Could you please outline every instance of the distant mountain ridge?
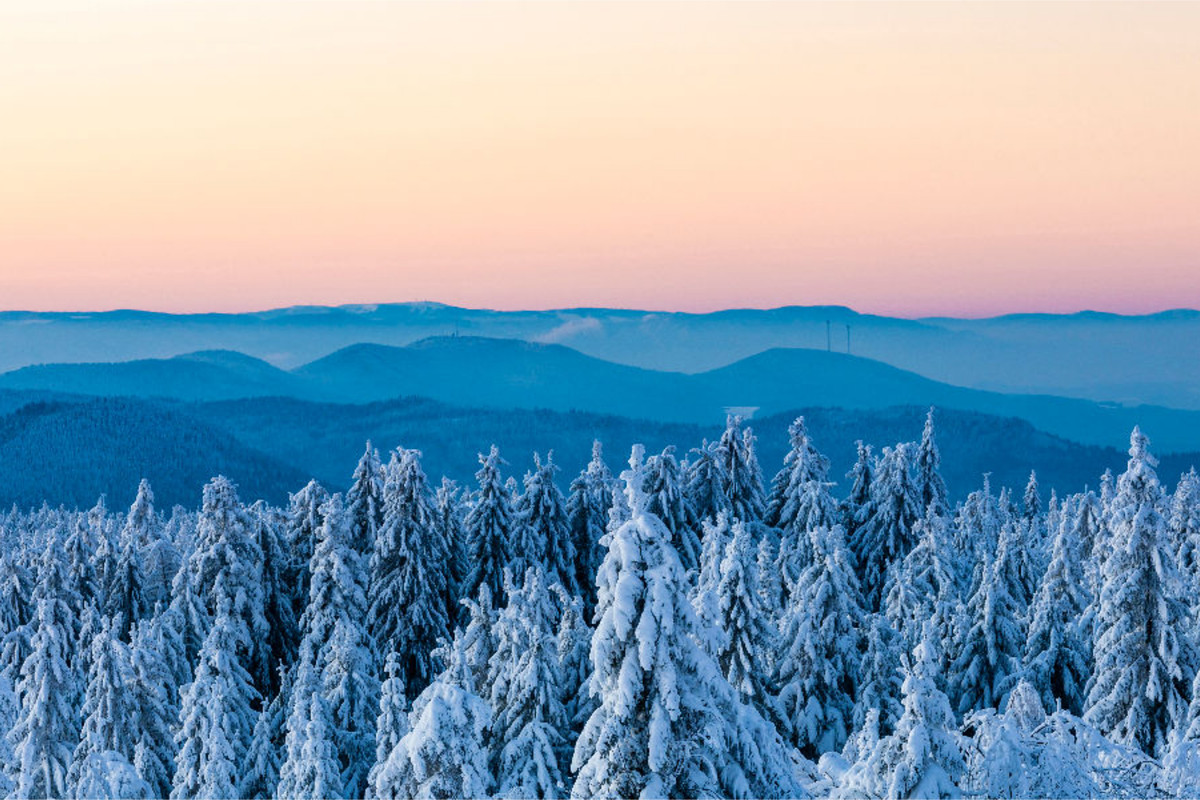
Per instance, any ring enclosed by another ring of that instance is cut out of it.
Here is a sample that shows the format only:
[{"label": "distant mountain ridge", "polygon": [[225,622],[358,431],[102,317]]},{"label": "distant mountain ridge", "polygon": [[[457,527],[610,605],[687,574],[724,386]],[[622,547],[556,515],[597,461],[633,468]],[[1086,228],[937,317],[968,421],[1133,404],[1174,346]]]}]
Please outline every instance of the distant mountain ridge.
[{"label": "distant mountain ridge", "polygon": [[361,404],[414,395],[465,408],[577,411],[680,424],[709,425],[720,423],[728,409],[750,409],[760,418],[800,407],[835,407],[864,410],[906,405],[939,407],[1026,420],[1038,429],[1084,445],[1109,446],[1123,442],[1134,425],[1145,427],[1160,452],[1200,451],[1200,412],[1148,406],[1131,407],[1049,396],[1003,394],[953,386],[862,357],[808,349],[772,349],[720,368],[695,374],[649,370],[600,360],[562,345],[467,336],[430,338],[402,347],[358,343],[287,372],[245,354],[208,351],[168,359],[106,364],[66,364],[26,367],[0,376],[0,388],[106,396],[156,397],[189,401],[208,401],[263,397],[284,397],[321,402]]},{"label": "distant mountain ridge", "polygon": [[839,306],[790,306],[767,310],[737,309],[705,313],[579,308],[542,311],[499,311],[460,308],[431,302],[330,307],[306,306],[242,314],[175,315],[140,311],[85,313],[0,312],[0,371],[40,363],[119,361],[168,357],[215,348],[241,352],[289,370],[351,345],[365,343],[401,346],[432,336],[460,334],[562,344],[605,361],[663,371],[702,373],[773,348],[830,349],[870,358],[952,385],[1012,393],[1050,394],[1116,402],[1200,410],[1200,360],[1185,355],[1200,351],[1200,313],[1186,308],[1132,317],[1091,311],[1074,314],[1014,314],[979,320],[946,318],[904,319],[861,313]]}]

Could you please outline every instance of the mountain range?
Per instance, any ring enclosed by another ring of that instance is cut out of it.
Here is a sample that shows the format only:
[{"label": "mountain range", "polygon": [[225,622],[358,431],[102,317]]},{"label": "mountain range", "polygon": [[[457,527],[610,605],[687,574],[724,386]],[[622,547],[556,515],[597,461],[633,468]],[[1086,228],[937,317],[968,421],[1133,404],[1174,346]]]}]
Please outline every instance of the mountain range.
[{"label": "mountain range", "polygon": [[905,319],[860,313],[837,306],[787,307],[765,310],[729,310],[703,314],[585,308],[542,311],[499,311],[459,308],[429,302],[329,307],[308,306],[239,314],[167,314],[137,311],[88,312],[0,312],[0,371],[41,363],[120,361],[173,357],[191,352],[216,349],[242,352],[288,371],[355,344],[407,345],[432,336],[467,335],[566,345],[586,355],[619,364],[655,370],[694,373],[710,371],[774,348],[849,352],[952,385],[1006,393],[1045,394],[1132,405],[1147,404],[1200,411],[1200,360],[1189,355],[1200,351],[1200,311],[1176,310],[1134,317],[1085,311],[1077,314],[1019,314],[980,320],[943,318]]},{"label": "mountain range", "polygon": [[952,386],[863,357],[808,349],[772,349],[716,369],[695,373],[652,370],[603,361],[561,345],[467,336],[427,338],[403,347],[358,343],[288,371],[239,352],[206,351],[165,359],[147,359],[121,363],[61,364],[29,366],[0,375],[0,388],[48,393],[155,398],[198,402],[263,397],[283,397],[323,403],[360,404],[413,395],[464,408],[576,411],[679,424],[717,426],[731,410],[752,418],[781,414],[804,406],[874,411],[897,406],[932,406],[1026,420],[1038,430],[1088,446],[1120,446],[1136,424],[1143,426],[1160,452],[1200,451],[1200,412],[1152,406],[1129,406],[1045,395],[1016,395]]}]

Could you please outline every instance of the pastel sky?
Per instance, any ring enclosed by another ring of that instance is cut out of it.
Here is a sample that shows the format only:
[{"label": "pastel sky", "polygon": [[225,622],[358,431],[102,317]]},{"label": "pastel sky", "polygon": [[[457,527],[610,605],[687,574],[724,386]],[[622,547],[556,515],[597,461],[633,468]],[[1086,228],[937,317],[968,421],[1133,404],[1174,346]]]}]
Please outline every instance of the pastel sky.
[{"label": "pastel sky", "polygon": [[1200,304],[1200,3],[510,3],[202,2],[64,4],[20,0],[0,4],[0,308],[246,310],[294,304],[428,300],[505,309],[592,305],[682,309],[832,303],[905,316],[1097,309],[1138,312]]}]

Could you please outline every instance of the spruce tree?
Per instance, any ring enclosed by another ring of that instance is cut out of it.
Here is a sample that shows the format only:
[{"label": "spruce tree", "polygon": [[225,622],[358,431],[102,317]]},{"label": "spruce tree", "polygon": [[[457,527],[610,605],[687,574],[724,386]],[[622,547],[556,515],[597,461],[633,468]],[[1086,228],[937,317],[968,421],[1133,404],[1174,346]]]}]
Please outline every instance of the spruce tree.
[{"label": "spruce tree", "polygon": [[287,538],[289,549],[293,557],[293,581],[295,589],[296,615],[301,614],[308,595],[308,565],[315,547],[317,532],[322,524],[321,509],[330,496],[327,490],[313,479],[297,493],[289,495]]},{"label": "spruce tree", "polygon": [[287,800],[307,800],[315,798],[359,797],[357,793],[343,794],[342,769],[339,759],[333,715],[323,690],[320,674],[312,662],[310,653],[304,653],[301,658],[291,700],[291,712],[288,718],[284,760],[281,765],[276,795]]},{"label": "spruce tree", "polygon": [[[560,592],[561,615],[558,624],[556,643],[560,667],[561,680],[560,693],[563,699],[565,713],[572,733],[568,740],[572,746],[587,719],[595,709],[594,699],[590,695],[587,685],[590,675],[590,652],[592,632],[585,619],[582,597],[569,597]],[[568,767],[571,760],[570,755],[559,763],[564,767]]]},{"label": "spruce tree", "polygon": [[1191,596],[1198,599],[1193,601],[1196,610],[1200,610],[1200,539],[1200,478],[1194,468],[1182,475],[1171,499],[1168,523],[1177,564],[1183,578],[1189,585]]},{"label": "spruce tree", "polygon": [[874,460],[871,447],[858,440],[856,444],[857,459],[854,465],[846,476],[850,481],[850,493],[842,502],[839,509],[848,544],[854,553],[854,544],[858,539],[858,530],[864,520],[869,504],[874,476]]},{"label": "spruce tree", "polygon": [[840,750],[851,732],[854,701],[859,679],[859,661],[864,614],[857,581],[840,526],[817,528],[811,532],[813,560],[793,588],[782,626],[782,639],[774,680],[779,689],[778,700],[787,737],[806,757],[813,758],[832,750]]},{"label": "spruce tree", "polygon": [[539,455],[535,454],[535,469],[525,477],[524,491],[516,511],[518,530],[522,532],[531,549],[526,552],[519,546],[513,546],[511,562],[514,575],[523,575],[528,566],[538,564],[546,568],[548,579],[561,585],[572,595],[579,593],[576,575],[576,557],[565,506],[565,499],[553,480],[558,469],[550,453],[543,464]]},{"label": "spruce tree", "polygon": [[[256,537],[252,518],[239,501],[235,486],[225,477],[216,477],[204,487],[202,508],[198,519],[196,548],[190,556],[191,581],[197,596],[210,616],[215,616],[218,597],[215,589],[218,578],[224,581],[226,594],[232,609],[242,620],[246,636],[238,641],[240,663],[251,675],[257,692],[265,691],[271,681],[267,625],[264,615],[262,573],[263,554]],[[190,614],[181,608],[186,617]]]},{"label": "spruce tree", "polygon": [[172,615],[176,625],[175,629],[183,646],[185,669],[182,674],[177,673],[180,686],[189,681],[201,647],[208,631],[210,620],[205,604],[196,592],[191,569],[189,563],[183,563],[172,582],[172,596],[168,613]]},{"label": "spruce tree", "polygon": [[591,612],[596,602],[596,574],[603,557],[601,541],[607,529],[609,511],[612,506],[613,478],[603,459],[601,443],[594,440],[591,461],[571,484],[567,501],[567,514],[576,553],[576,577],[584,603],[585,619],[591,619]]},{"label": "spruce tree", "polygon": [[366,628],[367,604],[367,572],[362,557],[353,546],[348,519],[344,511],[340,495],[334,494],[322,508],[322,524],[310,566],[310,601],[302,621],[305,633],[301,646],[301,665],[310,661],[318,672],[321,691],[330,711],[336,757],[341,769],[340,784],[349,796],[358,797],[363,793],[373,747],[375,718],[378,706],[378,681],[374,668],[370,635]]},{"label": "spruce tree", "polygon": [[909,652],[919,643],[925,624],[930,622],[940,641],[951,641],[957,616],[958,587],[954,557],[951,552],[945,517],[937,512],[936,504],[930,504],[923,519],[917,522],[916,534],[919,540],[906,557],[889,571],[886,589],[885,613],[890,625],[904,637],[901,652]]},{"label": "spruce tree", "polygon": [[0,673],[0,796],[9,797],[15,787],[17,776],[17,761],[8,735],[17,723],[20,707],[13,687],[6,674]]},{"label": "spruce tree", "polygon": [[[127,525],[122,532],[120,550],[107,597],[106,612],[112,619],[115,624],[115,634],[124,641],[128,641],[130,628],[144,616],[147,610],[143,586],[144,582],[141,563],[141,549],[138,543],[138,533]],[[137,503],[131,513],[131,518],[137,509]]]},{"label": "spruce tree", "polygon": [[346,496],[347,509],[350,517],[350,545],[365,558],[370,558],[382,522],[384,482],[382,465],[378,453],[368,440],[365,450],[356,467],[352,477],[353,482]]},{"label": "spruce tree", "polygon": [[966,770],[954,717],[947,698],[938,688],[938,656],[930,634],[914,649],[912,661],[904,666],[903,697],[904,712],[897,724],[895,732],[879,741],[851,770],[845,783],[848,797],[869,796],[899,800],[903,798],[956,798],[962,795],[959,784]]},{"label": "spruce tree", "polygon": [[682,474],[675,456],[675,446],[668,446],[660,454],[650,456],[646,463],[646,480],[647,510],[659,518],[671,533],[673,545],[679,554],[685,570],[690,572],[699,569],[700,553],[700,543],[693,520],[693,515],[688,507],[682,484]]},{"label": "spruce tree", "polygon": [[17,692],[21,702],[20,716],[9,736],[17,763],[16,786],[12,796],[17,800],[50,797],[64,798],[70,794],[67,778],[79,732],[78,704],[81,680],[69,663],[76,623],[67,598],[68,574],[61,557],[61,541],[55,533],[48,540],[41,561],[37,587],[34,592],[36,632],[32,635],[31,650],[22,665]]},{"label": "spruce tree", "polygon": [[950,681],[950,694],[956,701],[959,714],[989,708],[1000,708],[1021,674],[1021,657],[1025,639],[1020,627],[1016,602],[1004,577],[1004,564],[1007,559],[1007,542],[1003,540],[994,560],[986,557],[976,568],[973,589],[967,604],[967,627],[953,660]]},{"label": "spruce tree", "polygon": [[878,610],[881,604],[887,570],[894,561],[904,558],[916,543],[914,524],[922,515],[916,490],[911,480],[907,445],[902,444],[892,448],[885,448],[872,482],[869,502],[861,511],[862,521],[856,532],[856,539],[851,545],[859,567],[866,604],[869,610]]},{"label": "spruce tree", "polygon": [[1025,675],[1031,687],[1037,694],[1046,712],[1053,712],[1059,704],[1075,715],[1082,713],[1086,695],[1086,684],[1090,677],[1090,643],[1081,623],[1089,603],[1074,526],[1065,518],[1058,528],[1053,544],[1051,560],[1029,611],[1029,627],[1025,649]]},{"label": "spruce tree", "polygon": [[476,597],[482,584],[487,586],[491,597],[498,599],[504,598],[504,570],[511,560],[510,547],[514,522],[508,494],[504,487],[500,466],[504,463],[497,448],[493,445],[488,455],[479,454],[480,469],[476,474],[479,488],[464,524],[468,567],[461,591],[463,597]]},{"label": "spruce tree", "polygon": [[1164,754],[1170,736],[1186,716],[1191,682],[1196,672],[1196,649],[1191,639],[1194,623],[1188,608],[1177,594],[1178,578],[1163,513],[1164,495],[1153,466],[1157,463],[1149,451],[1147,437],[1136,427],[1132,434],[1127,469],[1119,478],[1111,506],[1112,554],[1104,561],[1094,643],[1095,674],[1088,695],[1085,719],[1116,743],[1136,746],[1153,758]]},{"label": "spruce tree", "polygon": [[90,757],[116,751],[128,762],[132,761],[134,744],[137,740],[137,708],[130,687],[132,680],[129,647],[116,637],[117,631],[112,621],[106,617],[90,643],[92,653],[85,697],[81,713],[83,718],[79,741],[75,748],[71,769],[68,773],[68,784],[74,796],[87,800],[87,795],[79,793],[81,772]]},{"label": "spruce tree", "polygon": [[[692,450],[689,461],[685,464],[685,492],[688,503],[697,520],[715,520],[722,511],[731,511],[725,488],[728,482],[724,475],[724,463],[719,454],[719,443],[704,440],[700,446]],[[619,492],[614,492],[614,500],[620,497]]]},{"label": "spruce tree", "polygon": [[1023,497],[1022,510],[1022,517],[1025,521],[1030,522],[1038,519],[1042,513],[1042,503],[1036,469],[1030,473]]},{"label": "spruce tree", "polygon": [[402,672],[401,658],[395,653],[389,653],[386,659],[384,670],[386,677],[381,684],[379,711],[376,722],[376,742],[375,761],[368,775],[366,797],[373,798],[380,771],[387,762],[390,754],[409,731],[408,711]]},{"label": "spruce tree", "polygon": [[901,634],[894,629],[883,614],[872,614],[867,617],[864,626],[866,630],[866,649],[859,666],[859,684],[853,714],[853,728],[860,731],[869,727],[873,736],[884,736],[892,733],[903,712],[901,662],[904,644]]},{"label": "spruce tree", "polygon": [[755,438],[750,428],[742,429],[742,418],[732,414],[727,420],[726,428],[715,449],[715,455],[720,465],[721,493],[732,517],[748,522],[761,521],[767,506],[763,490],[762,477],[755,451]]},{"label": "spruce tree", "polygon": [[134,630],[129,651],[130,669],[127,686],[136,725],[132,756],[132,764],[151,789],[153,797],[166,797],[170,794],[175,767],[171,731],[174,721],[178,719],[177,684],[168,663],[169,654],[181,655],[181,647],[173,641],[161,622],[161,616],[141,621]]},{"label": "spruce tree", "polygon": [[521,800],[525,798],[556,798],[562,796],[565,765],[558,760],[565,753],[563,732],[568,730],[568,721],[559,691],[562,678],[556,636],[559,614],[547,581],[553,579],[538,567],[531,567],[525,572],[523,584],[510,586],[508,605],[500,614],[495,629],[497,648],[491,660],[491,703],[494,715],[492,727],[493,768],[499,797]]},{"label": "spruce tree", "polygon": [[464,582],[469,571],[460,494],[460,489],[454,481],[444,477],[434,496],[435,527],[439,538],[447,544],[450,554],[447,572],[448,588],[448,597],[451,602],[448,613],[451,620],[456,617],[458,609],[457,602],[462,596]]},{"label": "spruce tree", "polygon": [[943,516],[948,512],[947,499],[948,495],[945,483],[940,473],[940,452],[935,439],[934,426],[934,408],[929,408],[921,441],[918,447],[915,461],[917,494],[920,507],[927,510],[932,507],[934,515]]},{"label": "spruce tree", "polygon": [[239,775],[252,734],[254,719],[252,704],[258,699],[250,674],[243,666],[238,654],[246,650],[250,633],[231,596],[227,572],[220,571],[212,591],[216,606],[216,614],[199,654],[194,679],[184,690],[180,710],[180,725],[174,737],[178,748],[175,758],[176,768],[171,795],[172,800],[185,800],[196,797],[220,798],[235,797]]},{"label": "spruce tree", "polygon": [[[104,600],[101,592],[92,558],[96,545],[92,538],[90,529],[83,515],[77,515],[71,530],[64,543],[64,550],[68,565],[69,580],[74,594],[79,599],[80,607],[73,610],[80,615],[84,607]],[[6,615],[0,611],[0,624],[4,624]],[[14,618],[21,617],[20,613],[12,613]],[[4,629],[8,630],[8,625],[4,625]]]},{"label": "spruce tree", "polygon": [[838,522],[836,504],[830,492],[831,484],[828,480],[829,461],[812,444],[804,424],[804,417],[799,417],[789,427],[791,448],[785,459],[784,466],[773,482],[771,499],[768,508],[768,522],[780,530],[779,567],[784,587],[793,584],[810,563],[812,556],[809,531],[822,526],[832,526]]},{"label": "spruce tree", "polygon": [[429,798],[433,800],[490,797],[491,782],[485,740],[491,722],[491,712],[486,702],[457,684],[439,677],[423,690],[414,703],[410,716],[411,728],[391,751],[386,762],[378,768],[372,796],[378,800],[399,800],[411,798]]},{"label": "spruce tree", "polygon": [[665,526],[645,511],[643,449],[636,445],[628,469],[623,475],[631,518],[608,536],[608,552],[600,569],[597,626],[593,639],[591,693],[600,701],[577,741],[572,768],[578,774],[572,790],[572,797],[696,797],[717,792],[713,753],[708,750],[719,723],[712,698],[714,683],[724,683],[715,665],[690,636],[698,623],[685,597],[686,578]]},{"label": "spruce tree", "polygon": [[440,676],[480,697],[491,697],[490,683],[491,661],[497,646],[495,630],[499,612],[494,606],[490,591],[486,585],[481,585],[476,599],[464,598],[462,602],[465,609],[465,624],[457,627],[451,640],[443,640],[433,654],[435,663],[441,668]]},{"label": "spruce tree", "polygon": [[368,617],[377,652],[400,652],[405,658],[405,681],[410,696],[415,696],[434,677],[430,655],[439,640],[449,633],[447,565],[449,554],[446,544],[438,535],[429,501],[425,475],[421,468],[419,450],[402,450],[389,466],[385,488],[384,521],[371,562],[371,598]]},{"label": "spruce tree", "polygon": [[777,716],[770,688],[770,658],[778,639],[778,632],[773,629],[763,608],[758,582],[757,552],[747,526],[739,520],[735,522],[720,565],[720,580],[716,591],[720,626],[726,635],[716,656],[719,667],[741,702],[757,706],[766,718],[774,720]]},{"label": "spruce tree", "polygon": [[266,654],[270,680],[266,684],[267,696],[273,696],[279,690],[279,664],[290,664],[295,661],[301,633],[295,614],[293,599],[293,588],[285,583],[291,567],[285,536],[285,518],[260,500],[250,510],[251,522],[262,557],[260,572],[261,577],[262,610],[267,638],[260,652]]}]

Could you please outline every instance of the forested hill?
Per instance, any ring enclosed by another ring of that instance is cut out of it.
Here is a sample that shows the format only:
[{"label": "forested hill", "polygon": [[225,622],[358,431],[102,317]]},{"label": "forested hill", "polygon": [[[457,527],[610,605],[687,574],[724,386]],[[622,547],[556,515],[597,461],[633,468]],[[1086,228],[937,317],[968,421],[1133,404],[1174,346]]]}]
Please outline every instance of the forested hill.
[{"label": "forested hill", "polygon": [[1110,447],[1138,424],[1153,434],[1160,452],[1200,451],[1200,412],[1148,406],[1127,406],[1051,396],[994,393],[944,384],[867,358],[807,349],[771,349],[721,368],[695,374],[642,369],[597,359],[563,346],[474,337],[436,337],[402,347],[356,344],[288,372],[237,352],[205,351],[179,357],[108,364],[55,364],[30,367],[0,375],[2,388],[111,396],[157,397],[197,401],[277,396],[325,402],[358,404],[406,396],[428,397],[452,405],[475,408],[579,411],[701,426],[721,425],[728,408],[746,408],[759,417],[785,413],[801,406],[877,410],[899,405],[929,406],[1024,419],[1042,431],[1085,444]]},{"label": "forested hill", "polygon": [[[478,468],[477,454],[497,444],[508,463],[505,473],[518,478],[533,465],[533,453],[553,450],[563,488],[589,459],[593,440],[599,440],[617,458],[640,440],[652,453],[674,444],[681,459],[704,440],[715,441],[723,427],[650,422],[623,417],[561,411],[472,409],[420,398],[405,398],[360,405],[319,403],[285,398],[255,398],[232,401],[192,403],[0,392],[0,506],[87,505],[104,493],[117,505],[131,498],[141,477],[149,478],[162,505],[195,505],[198,488],[212,475],[225,474],[238,483],[244,496],[279,503],[313,477],[334,489],[346,483],[367,439],[383,450],[400,445],[422,450],[428,471],[470,485]],[[1044,486],[1064,493],[1096,486],[1104,468],[1120,469],[1124,457],[1114,448],[1084,446],[1041,432],[1021,420],[939,408],[943,471],[952,497],[959,498],[978,487],[988,471],[994,486],[1020,487],[1035,467]],[[808,408],[752,420],[762,469],[768,477],[780,467],[788,444],[787,427],[798,414],[804,414],[813,437],[832,461],[831,477],[844,489],[844,476],[855,460],[857,438],[879,448],[919,438],[926,408],[913,406],[870,410]],[[1168,481],[1200,459],[1200,454],[1164,456],[1160,471]]]}]

